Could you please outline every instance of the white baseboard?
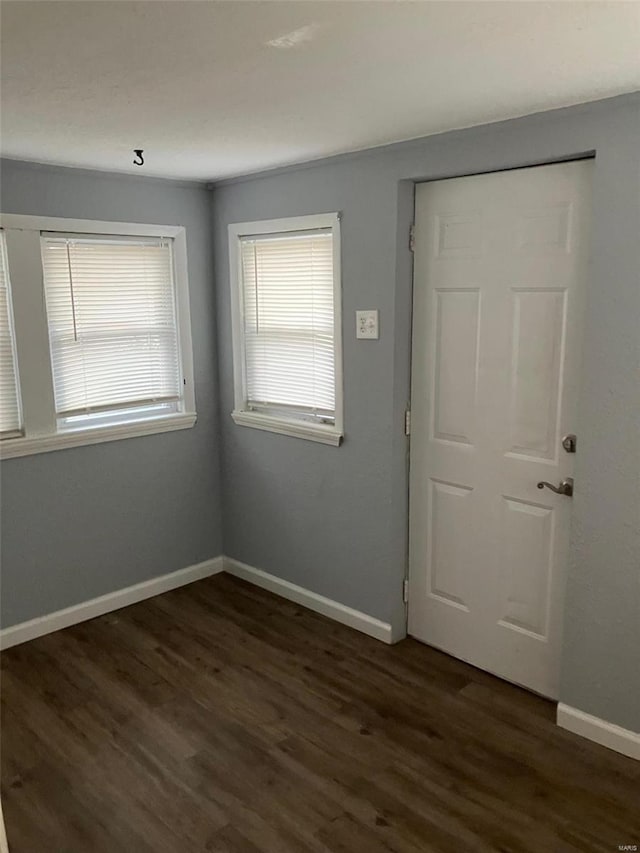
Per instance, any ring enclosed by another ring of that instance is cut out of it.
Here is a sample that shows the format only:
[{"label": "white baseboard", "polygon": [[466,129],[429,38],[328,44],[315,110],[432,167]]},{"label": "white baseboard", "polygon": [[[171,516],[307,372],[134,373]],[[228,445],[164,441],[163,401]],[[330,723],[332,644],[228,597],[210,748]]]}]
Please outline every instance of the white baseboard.
[{"label": "white baseboard", "polygon": [[0,649],[4,649],[68,627],[215,574],[224,571],[328,617],[388,644],[396,642],[406,635],[394,633],[392,625],[258,569],[231,558],[220,556],[210,560],[164,575],[149,580],[31,620],[0,630]]},{"label": "white baseboard", "polygon": [[4,821],[1,803],[0,805],[0,853],[9,853],[9,851]]},{"label": "white baseboard", "polygon": [[[0,630],[0,649],[7,649],[13,646],[102,615],[224,571],[386,643],[390,644],[398,641],[406,634],[394,632],[392,625],[256,568],[229,557],[220,556],[131,586],[49,614]],[[565,729],[629,757],[640,760],[640,733],[631,731],[559,702],[557,709],[557,725]],[[2,853],[2,840],[0,831],[0,853]]]},{"label": "white baseboard", "polygon": [[391,624],[383,622],[373,617],[263,571],[231,558],[224,557],[224,571],[285,598],[386,643],[395,642],[398,638],[394,637]]},{"label": "white baseboard", "polygon": [[10,627],[0,631],[0,649],[5,649],[10,647],[124,607],[223,571],[223,557],[220,556],[116,591],[90,600]]},{"label": "white baseboard", "polygon": [[557,722],[558,726],[632,758],[640,761],[640,734],[626,729],[559,702],[557,709]]}]

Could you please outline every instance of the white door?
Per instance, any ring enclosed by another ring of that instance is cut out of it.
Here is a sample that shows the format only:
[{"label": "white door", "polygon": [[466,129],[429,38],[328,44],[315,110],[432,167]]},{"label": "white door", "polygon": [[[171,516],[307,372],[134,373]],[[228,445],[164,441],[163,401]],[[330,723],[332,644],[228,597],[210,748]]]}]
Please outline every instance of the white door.
[{"label": "white door", "polygon": [[588,256],[591,162],[581,161],[420,184],[416,193],[410,500],[409,634],[488,671],[550,697],[558,696],[560,644],[572,498],[536,485],[543,480],[555,485],[573,476],[575,455],[563,449],[562,437],[577,432],[577,452],[581,451],[576,415],[584,284]]}]

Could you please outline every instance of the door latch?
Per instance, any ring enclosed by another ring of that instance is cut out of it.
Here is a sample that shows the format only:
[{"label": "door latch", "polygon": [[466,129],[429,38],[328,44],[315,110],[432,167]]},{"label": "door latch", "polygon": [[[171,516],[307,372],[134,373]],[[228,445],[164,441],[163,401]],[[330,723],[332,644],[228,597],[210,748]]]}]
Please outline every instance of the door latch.
[{"label": "door latch", "polygon": [[537,489],[549,488],[554,493],[571,497],[573,495],[574,479],[569,477],[561,481],[560,485],[556,486],[546,481],[537,482]]}]

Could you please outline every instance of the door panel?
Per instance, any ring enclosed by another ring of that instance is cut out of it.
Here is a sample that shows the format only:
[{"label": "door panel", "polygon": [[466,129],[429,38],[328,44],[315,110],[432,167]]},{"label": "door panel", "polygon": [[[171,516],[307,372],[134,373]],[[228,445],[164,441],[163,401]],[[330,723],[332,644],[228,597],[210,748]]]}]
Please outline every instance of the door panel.
[{"label": "door panel", "polygon": [[475,289],[444,289],[435,291],[436,306],[434,335],[436,351],[433,364],[434,374],[433,380],[434,398],[432,434],[434,438],[471,444],[474,430],[476,381],[477,373],[477,345],[479,326],[479,291]]},{"label": "door panel", "polygon": [[514,290],[512,292],[513,315],[512,364],[510,395],[511,452],[552,460],[556,458],[559,445],[557,439],[560,381],[562,366],[565,318],[566,290]]},{"label": "door panel", "polygon": [[458,531],[469,525],[469,498],[472,489],[430,479],[430,501],[429,536],[431,544],[428,563],[429,583],[429,595],[454,606],[469,611],[468,603],[471,598],[468,580],[464,567],[468,560],[466,540],[458,535]]},{"label": "door panel", "polygon": [[574,457],[562,450],[562,435],[577,431],[575,420],[583,289],[586,267],[591,162],[585,161],[441,181],[417,186],[416,200],[410,500],[410,556],[409,633],[470,662],[550,697],[557,696],[562,613],[572,498],[537,489],[539,480],[555,483],[572,474]]},{"label": "door panel", "polygon": [[547,636],[549,609],[549,587],[553,549],[553,509],[505,497],[503,501],[502,544],[501,563],[505,569],[502,579],[503,611],[500,621],[503,626],[531,632],[543,638]]}]

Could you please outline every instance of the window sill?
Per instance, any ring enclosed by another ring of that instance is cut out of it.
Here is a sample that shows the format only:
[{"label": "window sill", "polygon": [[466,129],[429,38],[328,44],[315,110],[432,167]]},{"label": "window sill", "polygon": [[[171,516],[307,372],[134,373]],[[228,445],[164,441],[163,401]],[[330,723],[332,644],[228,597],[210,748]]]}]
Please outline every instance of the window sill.
[{"label": "window sill", "polygon": [[158,419],[133,423],[88,429],[42,436],[8,439],[0,443],[0,460],[59,450],[172,431],[192,428],[196,422],[196,413],[186,413]]},{"label": "window sill", "polygon": [[290,419],[273,417],[256,412],[232,411],[232,418],[237,425],[249,427],[302,439],[318,442],[334,446],[338,446],[342,443],[343,435],[337,428],[329,425],[316,424]]}]

